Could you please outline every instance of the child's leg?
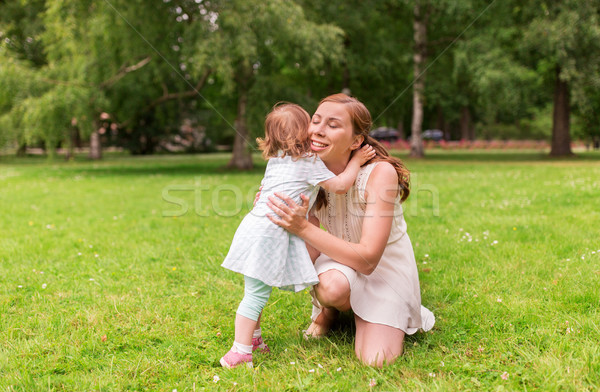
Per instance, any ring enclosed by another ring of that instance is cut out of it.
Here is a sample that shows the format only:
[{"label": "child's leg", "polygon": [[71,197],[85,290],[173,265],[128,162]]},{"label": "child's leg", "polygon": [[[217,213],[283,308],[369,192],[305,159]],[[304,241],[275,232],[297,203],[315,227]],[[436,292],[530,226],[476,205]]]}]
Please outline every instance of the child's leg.
[{"label": "child's leg", "polygon": [[245,295],[238,308],[235,323],[235,341],[240,344],[248,346],[252,344],[253,333],[258,327],[261,313],[269,298],[272,288],[260,281],[249,277],[245,277]]},{"label": "child's leg", "polygon": [[252,361],[253,335],[258,323],[261,313],[269,298],[272,288],[260,281],[249,277],[245,277],[245,292],[244,297],[239,306],[236,314],[235,327],[235,340],[230,351],[221,358],[220,362],[223,367],[229,368],[233,368],[243,364],[249,367],[253,366]]},{"label": "child's leg", "polygon": [[270,351],[269,347],[267,345],[264,341],[262,337],[262,332],[260,324],[261,322],[262,312],[257,322],[256,328],[253,333],[252,344],[252,350],[253,352],[258,350],[259,352],[264,353],[269,353]]}]

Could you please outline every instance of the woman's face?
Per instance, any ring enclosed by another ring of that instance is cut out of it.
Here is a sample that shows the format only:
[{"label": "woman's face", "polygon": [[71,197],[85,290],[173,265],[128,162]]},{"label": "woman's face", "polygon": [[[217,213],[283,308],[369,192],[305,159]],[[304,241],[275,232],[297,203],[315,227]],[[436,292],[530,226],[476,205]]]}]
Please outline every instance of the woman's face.
[{"label": "woman's face", "polygon": [[354,135],[350,116],[344,104],[331,102],[323,102],[317,109],[312,118],[309,128],[309,136],[311,140],[311,148],[325,163],[332,164],[341,164],[345,165],[348,162],[351,152],[360,146],[363,139]]}]

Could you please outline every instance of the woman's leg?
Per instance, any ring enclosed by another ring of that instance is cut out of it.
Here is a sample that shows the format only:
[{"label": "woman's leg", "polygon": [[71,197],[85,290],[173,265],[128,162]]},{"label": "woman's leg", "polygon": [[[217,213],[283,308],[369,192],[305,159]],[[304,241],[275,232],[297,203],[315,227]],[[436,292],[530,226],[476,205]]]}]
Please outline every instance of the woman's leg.
[{"label": "woman's leg", "polygon": [[394,362],[396,358],[402,354],[405,333],[401,330],[396,328],[380,324],[370,323],[355,315],[356,332],[355,343],[355,351],[358,358],[366,364],[371,366],[382,367],[385,363],[389,364]]},{"label": "woman's leg", "polygon": [[337,317],[339,311],[345,311],[350,309],[350,285],[345,275],[339,271],[332,269],[319,274],[319,283],[314,287],[316,298],[323,307],[320,313],[306,331],[307,335],[315,337],[319,337],[326,334]]}]

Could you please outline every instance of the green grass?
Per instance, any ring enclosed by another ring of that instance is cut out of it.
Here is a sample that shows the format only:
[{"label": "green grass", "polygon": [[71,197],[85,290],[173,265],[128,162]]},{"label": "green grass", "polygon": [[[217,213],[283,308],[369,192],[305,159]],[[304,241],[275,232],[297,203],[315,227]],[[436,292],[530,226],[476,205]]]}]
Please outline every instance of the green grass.
[{"label": "green grass", "polygon": [[[42,159],[0,158],[0,390],[159,390],[163,391],[238,390],[382,390],[597,390],[600,386],[600,153],[584,153],[573,159],[551,160],[537,152],[433,152],[424,161],[404,160],[413,173],[413,191],[404,208],[420,274],[423,303],[436,313],[437,322],[433,332],[407,337],[404,357],[382,370],[362,366],[353,355],[351,322],[341,323],[326,340],[305,342],[299,332],[307,326],[310,310],[308,293],[293,294],[275,290],[263,316],[263,331],[273,353],[255,358],[255,370],[221,368],[217,361],[230,346],[233,336],[233,317],[244,288],[241,277],[219,266],[261,179],[264,163],[248,174],[223,170],[227,155],[175,156],[140,158],[113,156],[101,162],[76,161],[49,163]],[[169,196],[182,199],[175,204],[163,200],[163,191],[170,189]],[[184,201],[189,206],[186,214],[180,215]]]}]

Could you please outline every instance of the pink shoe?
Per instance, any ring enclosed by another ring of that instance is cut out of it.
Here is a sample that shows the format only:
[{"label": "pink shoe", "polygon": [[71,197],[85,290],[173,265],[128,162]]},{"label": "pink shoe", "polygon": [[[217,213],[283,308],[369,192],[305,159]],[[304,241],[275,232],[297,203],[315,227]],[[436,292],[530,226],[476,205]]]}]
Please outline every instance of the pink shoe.
[{"label": "pink shoe", "polygon": [[253,368],[252,358],[252,354],[244,354],[236,352],[231,350],[220,359],[220,364],[224,367],[230,369],[234,368],[245,363],[248,368]]},{"label": "pink shoe", "polygon": [[253,352],[257,350],[261,353],[269,353],[270,351],[269,347],[264,342],[262,338],[262,336],[260,336],[260,337],[252,339],[252,350]]}]

